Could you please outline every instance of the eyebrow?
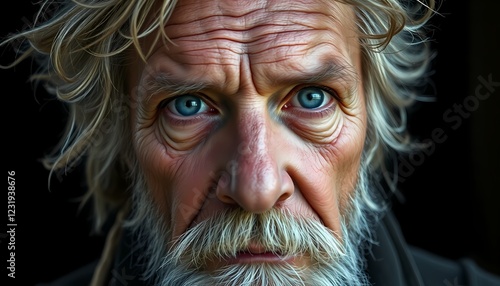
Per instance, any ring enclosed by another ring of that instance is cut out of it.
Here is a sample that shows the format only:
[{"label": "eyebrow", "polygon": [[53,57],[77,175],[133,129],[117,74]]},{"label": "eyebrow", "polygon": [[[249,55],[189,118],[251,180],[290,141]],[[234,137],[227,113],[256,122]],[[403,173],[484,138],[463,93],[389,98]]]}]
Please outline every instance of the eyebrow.
[{"label": "eyebrow", "polygon": [[153,96],[160,93],[165,92],[169,93],[169,95],[174,96],[182,94],[190,93],[202,90],[207,88],[213,85],[200,81],[196,81],[180,80],[176,77],[171,74],[162,72],[163,73],[156,73],[146,82],[145,87],[149,94]]},{"label": "eyebrow", "polygon": [[286,82],[299,82],[305,84],[310,84],[331,81],[339,81],[349,85],[358,81],[359,77],[355,69],[352,65],[336,60],[330,60],[320,65],[320,68],[310,71],[305,71],[299,74],[292,74],[284,78],[284,80],[279,80]]},{"label": "eyebrow", "polygon": [[[346,85],[348,88],[353,86],[358,79],[358,74],[351,65],[338,60],[330,60],[321,64],[320,68],[314,70],[297,73],[292,73],[276,81],[275,84],[291,84],[289,83],[311,84],[332,81],[340,82]],[[191,93],[214,87],[215,85],[208,82],[204,82],[200,80],[179,80],[179,77],[169,73],[164,72],[154,73],[145,84],[145,88],[151,97],[161,93],[168,93],[170,96],[174,96]]]}]

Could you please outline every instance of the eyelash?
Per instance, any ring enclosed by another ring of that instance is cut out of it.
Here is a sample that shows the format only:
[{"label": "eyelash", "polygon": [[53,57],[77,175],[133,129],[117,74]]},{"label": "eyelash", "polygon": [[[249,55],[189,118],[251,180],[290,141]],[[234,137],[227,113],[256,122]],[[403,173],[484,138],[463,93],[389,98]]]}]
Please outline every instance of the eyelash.
[{"label": "eyelash", "polygon": [[175,100],[180,98],[184,96],[191,96],[199,98],[208,108],[208,113],[218,113],[218,111],[214,106],[214,105],[211,100],[207,99],[207,97],[202,94],[198,93],[187,93],[189,94],[185,94],[177,95],[173,97],[166,99],[165,99],[159,103],[158,108],[160,110],[164,109],[168,109],[168,105],[175,101]]}]

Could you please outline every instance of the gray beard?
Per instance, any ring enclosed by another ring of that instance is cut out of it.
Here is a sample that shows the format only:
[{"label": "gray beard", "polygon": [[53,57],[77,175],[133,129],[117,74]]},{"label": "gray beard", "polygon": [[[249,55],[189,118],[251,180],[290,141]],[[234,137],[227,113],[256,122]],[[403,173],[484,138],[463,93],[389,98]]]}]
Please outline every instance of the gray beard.
[{"label": "gray beard", "polygon": [[[176,286],[214,285],[271,286],[292,286],[351,285],[355,286],[370,285],[365,270],[364,253],[372,242],[373,223],[377,221],[381,212],[368,206],[361,194],[369,194],[367,178],[365,172],[360,172],[358,183],[348,210],[343,210],[340,235],[334,233],[316,220],[294,216],[285,211],[275,210],[262,214],[253,214],[238,210],[221,213],[189,229],[167,248],[171,233],[161,215],[156,212],[148,195],[144,183],[137,181],[134,200],[135,216],[130,225],[137,239],[136,243],[143,255],[143,278],[151,285]],[[283,255],[308,255],[312,265],[303,269],[286,263],[275,264],[269,263],[230,264],[215,271],[208,271],[204,268],[212,262],[235,256],[240,251],[244,251],[251,237],[268,250]]]}]

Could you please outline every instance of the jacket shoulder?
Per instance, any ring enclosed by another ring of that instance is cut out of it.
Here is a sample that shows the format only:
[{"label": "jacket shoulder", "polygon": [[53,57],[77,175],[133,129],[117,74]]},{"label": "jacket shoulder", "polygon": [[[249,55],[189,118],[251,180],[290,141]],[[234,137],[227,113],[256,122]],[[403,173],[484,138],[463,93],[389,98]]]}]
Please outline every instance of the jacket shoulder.
[{"label": "jacket shoulder", "polygon": [[53,281],[46,283],[39,283],[34,286],[86,286],[90,285],[94,271],[97,265],[98,261],[93,262],[88,264],[57,279]]},{"label": "jacket shoulder", "polygon": [[485,270],[477,265],[472,259],[468,258],[454,260],[442,257],[422,249],[410,246],[410,251],[416,263],[425,285],[434,286],[432,285],[455,286],[500,286],[500,277]]}]

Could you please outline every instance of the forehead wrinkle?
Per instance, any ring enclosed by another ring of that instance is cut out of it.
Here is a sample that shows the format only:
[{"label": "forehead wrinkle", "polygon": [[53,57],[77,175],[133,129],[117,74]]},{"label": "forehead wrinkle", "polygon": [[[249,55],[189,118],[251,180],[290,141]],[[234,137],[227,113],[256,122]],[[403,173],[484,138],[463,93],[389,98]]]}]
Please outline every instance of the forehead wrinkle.
[{"label": "forehead wrinkle", "polygon": [[[268,4],[266,7],[259,6],[244,13],[240,11],[241,7],[232,12],[230,9],[221,9],[221,11],[214,9],[213,5],[197,3],[176,8],[173,16],[165,27],[165,31],[171,40],[184,38],[197,39],[213,39],[219,37],[223,38],[232,37],[236,40],[242,42],[248,42],[253,40],[253,36],[262,34],[269,29],[273,33],[277,31],[287,31],[311,29],[328,29],[332,23],[329,23],[334,17],[335,8],[330,7],[325,11],[325,5],[317,7],[319,5],[300,5],[300,2],[295,1],[291,3],[284,1],[286,5],[274,7]],[[183,15],[183,17],[176,17],[176,15]],[[331,3],[326,6],[333,6]],[[313,4],[318,4],[317,0]]]},{"label": "forehead wrinkle", "polygon": [[326,21],[319,21],[318,18],[323,18],[326,20],[332,20],[332,15],[319,12],[304,12],[282,11],[273,11],[261,15],[257,15],[249,19],[246,17],[242,19],[226,15],[214,16],[210,16],[206,18],[196,20],[191,22],[174,24],[170,23],[165,26],[166,34],[169,35],[169,39],[174,40],[178,38],[200,36],[206,34],[214,33],[218,31],[235,32],[249,32],[253,30],[270,26],[275,27],[291,28],[295,26],[299,29],[316,29],[318,28],[327,29]]},{"label": "forehead wrinkle", "polygon": [[[286,39],[279,39],[280,35],[268,35],[269,39],[262,39],[242,45],[236,44],[231,40],[221,39],[215,43],[196,42],[187,41],[186,45],[197,45],[198,47],[187,50],[179,51],[178,55],[193,57],[198,57],[201,61],[195,64],[201,65],[204,64],[212,64],[231,65],[230,62],[237,62],[238,58],[243,55],[258,56],[262,55],[263,59],[255,61],[255,63],[278,62],[294,55],[298,56],[302,54],[312,45],[306,41],[296,42],[292,42]],[[273,59],[264,59],[268,54],[273,54]],[[293,38],[293,35],[286,35],[285,38]],[[269,52],[275,51],[274,54]]]},{"label": "forehead wrinkle", "polygon": [[[173,25],[188,24],[222,17],[226,20],[233,19],[235,23],[239,23],[241,27],[258,25],[260,21],[270,18],[266,13],[273,12],[285,12],[286,14],[297,13],[312,13],[325,10],[325,6],[330,8],[338,4],[333,1],[314,0],[304,1],[285,1],[281,0],[265,1],[249,1],[245,0],[219,1],[195,1],[192,4],[185,0],[180,0],[174,10],[173,17],[170,18],[167,25]],[[177,15],[182,15],[182,18],[174,17]]]},{"label": "forehead wrinkle", "polygon": [[[343,37],[337,31],[318,29],[311,30],[307,30],[264,32],[256,36],[250,42],[242,43],[235,39],[217,37],[206,39],[184,40],[178,41],[181,45],[170,50],[178,55],[198,59],[197,64],[219,64],[223,65],[233,61],[236,65],[240,57],[245,54],[253,57],[252,63],[276,63],[294,56],[303,56],[308,53],[316,47],[326,42],[334,42]],[[337,46],[335,51],[340,51]]]},{"label": "forehead wrinkle", "polygon": [[[177,46],[171,47],[181,54],[191,56],[205,52],[216,55],[217,51],[229,51],[240,57],[243,53],[256,54],[269,48],[299,46],[309,42],[308,36],[315,33],[320,34],[331,32],[339,34],[338,27],[345,27],[345,22],[349,20],[348,13],[344,13],[337,2],[319,2],[315,1],[307,4],[323,4],[319,10],[318,5],[305,5],[307,1],[294,1],[280,6],[279,0],[277,7],[265,7],[261,5],[254,9],[231,14],[228,10],[214,11],[214,5],[207,2],[186,5],[185,9],[199,7],[195,9],[196,13],[188,13],[188,15],[197,14],[188,18],[175,17],[165,28],[165,32]],[[179,14],[184,11],[181,8]],[[318,38],[317,34],[312,36]],[[341,40],[340,36],[337,40]]]},{"label": "forehead wrinkle", "polygon": [[[314,45],[310,40],[310,35],[317,38],[319,34],[326,32],[338,33],[336,26],[343,25],[342,19],[348,20],[347,13],[342,13],[337,2],[299,1],[261,1],[254,5],[246,5],[247,1],[242,2],[232,1],[246,7],[233,11],[229,8],[236,8],[226,2],[215,5],[210,1],[198,2],[191,4],[181,1],[182,5],[176,8],[173,17],[165,28],[168,36],[177,45],[171,48],[181,56],[194,57],[202,60],[197,64],[214,64],[235,61],[244,54],[258,55],[267,51],[279,51],[272,57],[285,59],[292,49],[303,49],[308,43]],[[175,15],[183,15],[183,17],[175,17]]]}]

